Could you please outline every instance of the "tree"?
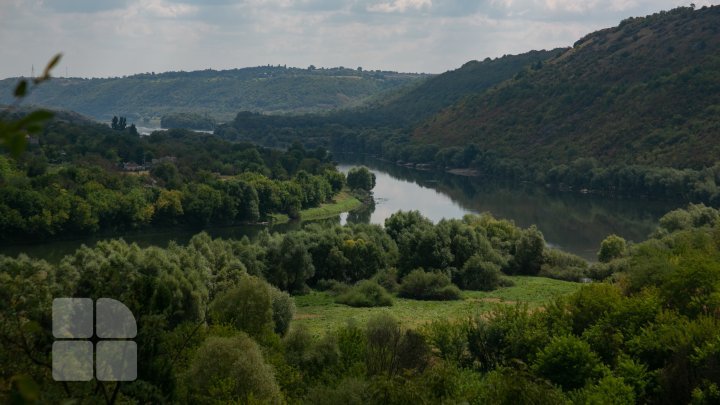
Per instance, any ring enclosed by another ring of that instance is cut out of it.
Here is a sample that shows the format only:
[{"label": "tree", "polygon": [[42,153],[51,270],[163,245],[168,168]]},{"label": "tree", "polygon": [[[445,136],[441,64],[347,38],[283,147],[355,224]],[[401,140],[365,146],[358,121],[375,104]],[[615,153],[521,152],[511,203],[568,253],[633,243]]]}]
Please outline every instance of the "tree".
[{"label": "tree", "polygon": [[121,116],[121,117],[114,116],[111,122],[111,128],[115,130],[122,131],[127,127],[127,123],[126,118]]},{"label": "tree", "polygon": [[211,304],[210,311],[213,320],[217,323],[225,323],[258,338],[273,330],[273,297],[268,285],[265,281],[253,276],[246,275],[242,277],[237,286],[219,294]]},{"label": "tree", "polygon": [[500,286],[501,276],[500,267],[494,263],[486,261],[479,255],[475,255],[465,262],[460,275],[460,286],[465,289],[485,291],[492,291]]},{"label": "tree", "polygon": [[582,388],[587,384],[598,380],[603,374],[603,365],[588,343],[572,335],[554,338],[545,348],[538,353],[533,369],[541,376],[559,385],[565,390],[572,390]]},{"label": "tree", "polygon": [[600,251],[599,249],[598,254],[598,260],[601,262],[606,263],[612,260],[623,256],[626,250],[626,241],[621,237],[613,234],[604,239],[601,243]]},{"label": "tree", "polygon": [[189,368],[183,379],[188,402],[195,403],[232,402],[248,403],[250,399],[264,403],[280,403],[281,394],[272,369],[264,360],[260,348],[250,337],[242,333],[233,337],[210,337],[199,348],[190,363]]},{"label": "tree", "polygon": [[516,243],[514,257],[511,266],[512,271],[516,274],[534,275],[538,274],[544,261],[544,255],[545,241],[542,233],[538,229],[534,224],[523,232],[520,238]]},{"label": "tree", "polygon": [[348,186],[352,189],[359,189],[363,190],[368,191],[372,190],[375,186],[376,182],[376,177],[374,173],[370,172],[367,168],[363,167],[351,168],[347,175],[347,182]]}]

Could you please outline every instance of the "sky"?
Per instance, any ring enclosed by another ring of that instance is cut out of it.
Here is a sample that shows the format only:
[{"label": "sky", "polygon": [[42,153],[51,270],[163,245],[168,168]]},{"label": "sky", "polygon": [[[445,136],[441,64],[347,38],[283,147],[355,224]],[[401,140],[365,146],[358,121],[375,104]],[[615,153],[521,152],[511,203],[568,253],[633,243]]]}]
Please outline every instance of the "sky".
[{"label": "sky", "polygon": [[[468,61],[534,50],[569,46],[589,32],[617,25],[623,18],[646,15],[680,6],[690,6],[690,1],[664,0],[109,0],[0,0],[0,78],[31,75],[32,65],[38,73],[55,53],[63,52],[63,59],[53,73],[57,76],[88,77],[112,77],[148,72],[235,68],[264,65],[335,67],[339,66],[411,72],[439,73],[457,68]],[[696,6],[720,4],[720,0],[694,0]]]}]

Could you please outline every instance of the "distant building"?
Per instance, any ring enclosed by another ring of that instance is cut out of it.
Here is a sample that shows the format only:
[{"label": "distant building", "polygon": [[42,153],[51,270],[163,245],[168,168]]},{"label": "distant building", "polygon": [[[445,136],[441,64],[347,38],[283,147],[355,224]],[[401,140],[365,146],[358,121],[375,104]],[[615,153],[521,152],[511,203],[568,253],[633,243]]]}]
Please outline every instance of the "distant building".
[{"label": "distant building", "polygon": [[164,156],[166,157],[156,158],[152,159],[151,165],[154,166],[159,164],[163,162],[167,162],[176,163],[177,159],[175,156]]},{"label": "distant building", "polygon": [[127,162],[123,163],[122,168],[125,171],[129,171],[133,172],[145,170],[145,167],[134,162]]}]

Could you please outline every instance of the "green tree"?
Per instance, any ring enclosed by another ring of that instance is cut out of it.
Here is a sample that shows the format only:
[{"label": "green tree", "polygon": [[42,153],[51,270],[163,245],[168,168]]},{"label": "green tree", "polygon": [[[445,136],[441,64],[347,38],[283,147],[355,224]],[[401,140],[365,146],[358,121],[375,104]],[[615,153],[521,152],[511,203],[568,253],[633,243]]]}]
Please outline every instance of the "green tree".
[{"label": "green tree", "polygon": [[221,323],[230,324],[238,330],[243,331],[259,339],[274,329],[273,312],[273,295],[266,282],[254,276],[245,275],[240,280],[237,286],[219,294],[212,302],[210,308],[210,314],[215,323]]},{"label": "green tree", "polygon": [[537,374],[559,385],[565,390],[572,390],[582,388],[589,383],[593,383],[602,377],[604,367],[599,358],[592,350],[589,344],[575,336],[569,335],[554,338],[547,346],[538,353],[533,368]]},{"label": "green tree", "polygon": [[627,247],[626,242],[623,238],[613,234],[604,239],[601,243],[600,249],[598,252],[598,261],[605,263],[617,258],[622,257],[625,253]]},{"label": "green tree", "polygon": [[282,395],[271,366],[267,364],[263,358],[260,348],[251,338],[243,333],[233,337],[209,337],[199,348],[192,359],[182,381],[183,388],[186,392],[185,400],[191,403],[202,403],[239,401],[244,404],[251,400],[263,403],[280,403]]},{"label": "green tree", "polygon": [[357,167],[349,170],[347,177],[347,182],[348,186],[352,189],[359,189],[363,190],[368,191],[372,190],[375,186],[376,182],[376,177],[374,173],[370,172],[367,168],[363,167]]}]

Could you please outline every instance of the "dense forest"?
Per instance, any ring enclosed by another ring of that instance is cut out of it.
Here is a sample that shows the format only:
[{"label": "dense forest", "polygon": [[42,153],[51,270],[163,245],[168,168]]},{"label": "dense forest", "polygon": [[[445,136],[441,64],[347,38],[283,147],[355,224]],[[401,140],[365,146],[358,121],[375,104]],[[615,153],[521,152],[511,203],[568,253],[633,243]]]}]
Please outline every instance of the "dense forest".
[{"label": "dense forest", "polygon": [[[105,121],[116,115],[122,115],[139,122],[144,119],[158,119],[167,113],[190,113],[209,114],[212,118],[222,121],[229,120],[240,110],[270,113],[281,113],[321,111],[357,105],[383,91],[403,86],[428,75],[343,68],[293,68],[281,66],[261,66],[257,67],[216,71],[212,70],[185,72],[147,73],[115,78],[56,78],[40,87],[27,97],[26,103],[52,108],[71,110]],[[17,78],[0,79],[0,104],[12,104],[12,90],[18,82]]]},{"label": "dense forest", "polygon": [[[0,258],[3,306],[0,310],[0,336],[3,341],[0,395],[4,400],[54,402],[65,400],[198,403],[234,401],[256,403],[459,403],[681,403],[710,404],[719,401],[720,327],[720,211],[699,205],[666,214],[653,238],[629,247],[620,237],[610,236],[601,244],[598,263],[590,266],[583,260],[545,247],[542,235],[536,228],[519,229],[510,222],[485,215],[432,223],[416,212],[398,212],[386,221],[384,229],[376,225],[314,226],[282,235],[265,232],[254,241],[214,240],[200,233],[186,246],[140,248],[120,240],[103,241],[93,248],[83,247],[56,265],[24,256]],[[49,379],[50,309],[53,296],[116,297],[128,305],[138,320],[138,381],[122,383],[95,382],[60,384]],[[292,322],[295,308],[291,294],[304,294],[311,288],[330,291],[339,303],[356,306],[391,306],[396,297],[424,300],[463,300],[464,290],[504,288],[513,274],[591,277],[599,281],[547,303],[541,311],[531,311],[521,303],[499,303],[492,312],[439,320],[416,328],[405,327],[389,313],[360,324],[353,322],[315,337]]]},{"label": "dense forest", "polygon": [[[426,97],[390,97],[385,109],[405,117],[418,118],[408,125],[400,117],[392,121],[379,112],[377,123],[361,109],[322,116],[275,117],[240,112],[231,124],[218,127],[216,133],[228,139],[250,139],[277,147],[299,141],[307,145],[327,147],[334,151],[363,152],[414,166],[418,164],[441,169],[471,169],[468,173],[554,185],[558,187],[618,194],[642,195],[657,198],[720,203],[716,134],[718,130],[718,51],[720,41],[720,5],[696,10],[686,7],[623,21],[619,26],[589,34],[569,49],[475,62],[463,68],[429,79],[408,93]],[[452,96],[440,92],[436,101],[428,102],[437,91],[431,83],[443,83],[448,90],[454,80],[470,91]],[[416,111],[436,108],[446,102],[441,112],[428,118]],[[478,74],[496,69],[505,73],[496,75]]]},{"label": "dense forest", "polygon": [[345,187],[345,176],[336,170],[327,151],[323,149],[309,151],[298,145],[284,151],[262,148],[246,143],[230,143],[211,135],[182,130],[158,131],[144,138],[130,131],[131,127],[121,130],[114,130],[105,125],[64,120],[62,114],[31,140],[25,153],[16,159],[0,155],[0,233],[4,243],[92,233],[101,230],[117,230],[151,226],[179,224],[198,227],[214,224],[226,225],[267,221],[271,214],[281,213],[298,219],[301,209],[317,206],[329,200]]}]

